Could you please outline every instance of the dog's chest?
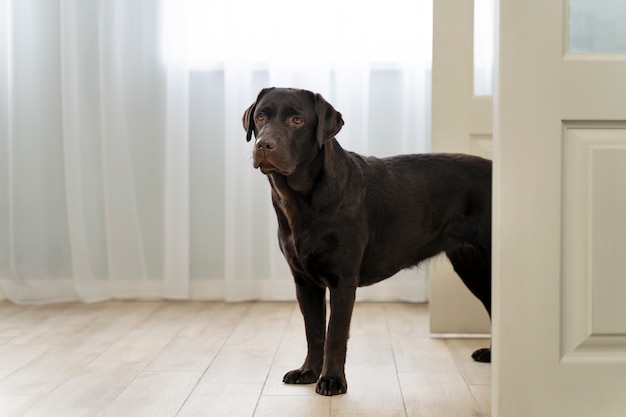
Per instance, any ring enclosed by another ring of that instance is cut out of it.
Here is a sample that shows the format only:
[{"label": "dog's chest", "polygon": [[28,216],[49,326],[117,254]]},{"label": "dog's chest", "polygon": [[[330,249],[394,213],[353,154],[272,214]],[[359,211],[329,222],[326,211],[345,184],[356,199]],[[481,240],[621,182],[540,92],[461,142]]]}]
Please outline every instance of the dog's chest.
[{"label": "dog's chest", "polygon": [[281,249],[292,271],[301,278],[310,280],[321,286],[333,286],[336,282],[337,272],[333,266],[338,264],[337,259],[338,254],[336,250],[338,245],[338,238],[334,230],[330,228],[323,222],[317,221],[314,216],[307,216],[302,213],[290,213],[291,215],[284,213],[281,207],[276,207],[277,214],[279,219],[279,234]]}]

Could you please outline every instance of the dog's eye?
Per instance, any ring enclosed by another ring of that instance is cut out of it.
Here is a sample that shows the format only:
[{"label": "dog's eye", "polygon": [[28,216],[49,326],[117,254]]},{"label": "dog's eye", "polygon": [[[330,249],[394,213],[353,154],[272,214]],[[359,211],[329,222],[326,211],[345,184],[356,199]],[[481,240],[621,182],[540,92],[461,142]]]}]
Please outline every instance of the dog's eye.
[{"label": "dog's eye", "polygon": [[291,122],[295,125],[300,125],[305,122],[304,121],[301,117],[297,116],[293,116],[291,119]]},{"label": "dog's eye", "polygon": [[266,117],[265,113],[261,112],[260,112],[255,115],[255,120],[259,122],[262,122],[266,120]]}]

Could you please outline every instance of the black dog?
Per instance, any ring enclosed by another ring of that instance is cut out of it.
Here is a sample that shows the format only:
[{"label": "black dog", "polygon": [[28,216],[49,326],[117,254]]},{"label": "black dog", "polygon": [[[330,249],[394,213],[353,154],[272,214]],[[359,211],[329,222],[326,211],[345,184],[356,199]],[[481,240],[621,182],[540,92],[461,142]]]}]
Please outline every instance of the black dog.
[{"label": "black dog", "polygon": [[[268,88],[261,91],[256,101],[244,112],[243,123],[249,142],[255,134],[253,165],[268,177],[272,190],[272,200],[278,219],[280,247],[291,269],[295,281],[298,302],[304,318],[308,348],[306,359],[300,368],[289,372],[284,377],[284,383],[301,384],[317,382],[316,392],[325,396],[346,393],[347,385],[344,370],[349,329],[357,287],[374,284],[441,252],[445,252],[458,275],[490,313],[491,297],[491,161],[463,154],[436,154],[404,155],[381,159],[361,156],[344,150],[334,138],[344,124],[340,114],[321,96],[305,90]],[[490,349],[482,349],[472,354],[475,360],[486,362],[490,361]],[[330,290],[330,320],[326,329],[326,287]]]}]

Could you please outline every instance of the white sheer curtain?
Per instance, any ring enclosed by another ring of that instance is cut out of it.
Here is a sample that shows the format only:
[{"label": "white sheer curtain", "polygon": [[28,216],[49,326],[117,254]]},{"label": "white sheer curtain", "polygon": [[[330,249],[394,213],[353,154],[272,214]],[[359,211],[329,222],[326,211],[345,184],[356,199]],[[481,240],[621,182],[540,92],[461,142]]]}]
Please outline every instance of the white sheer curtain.
[{"label": "white sheer curtain", "polygon": [[[292,279],[276,244],[276,224],[266,178],[251,166],[250,150],[241,125],[241,116],[261,88],[271,85],[305,88],[320,92],[343,114],[347,124],[337,137],[346,149],[382,156],[429,149],[431,1],[318,1],[302,2],[241,0],[224,2],[179,0],[158,2],[151,0],[0,0],[0,291],[14,303],[151,298],[239,300],[294,299]],[[401,272],[400,276],[359,292],[361,299],[424,301],[428,295],[424,268]]]}]

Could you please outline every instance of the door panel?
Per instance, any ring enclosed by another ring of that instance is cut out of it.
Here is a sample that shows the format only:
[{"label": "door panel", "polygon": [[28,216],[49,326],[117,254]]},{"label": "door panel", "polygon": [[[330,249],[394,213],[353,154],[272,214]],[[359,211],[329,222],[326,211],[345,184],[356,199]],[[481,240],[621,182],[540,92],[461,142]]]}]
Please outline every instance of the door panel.
[{"label": "door panel", "polygon": [[626,124],[588,123],[569,123],[565,125],[564,140],[563,247],[563,265],[562,284],[564,313],[562,317],[563,337],[562,358],[567,361],[580,361],[589,355],[602,354],[621,355],[626,362],[626,276],[619,271],[626,271],[626,218]]}]

